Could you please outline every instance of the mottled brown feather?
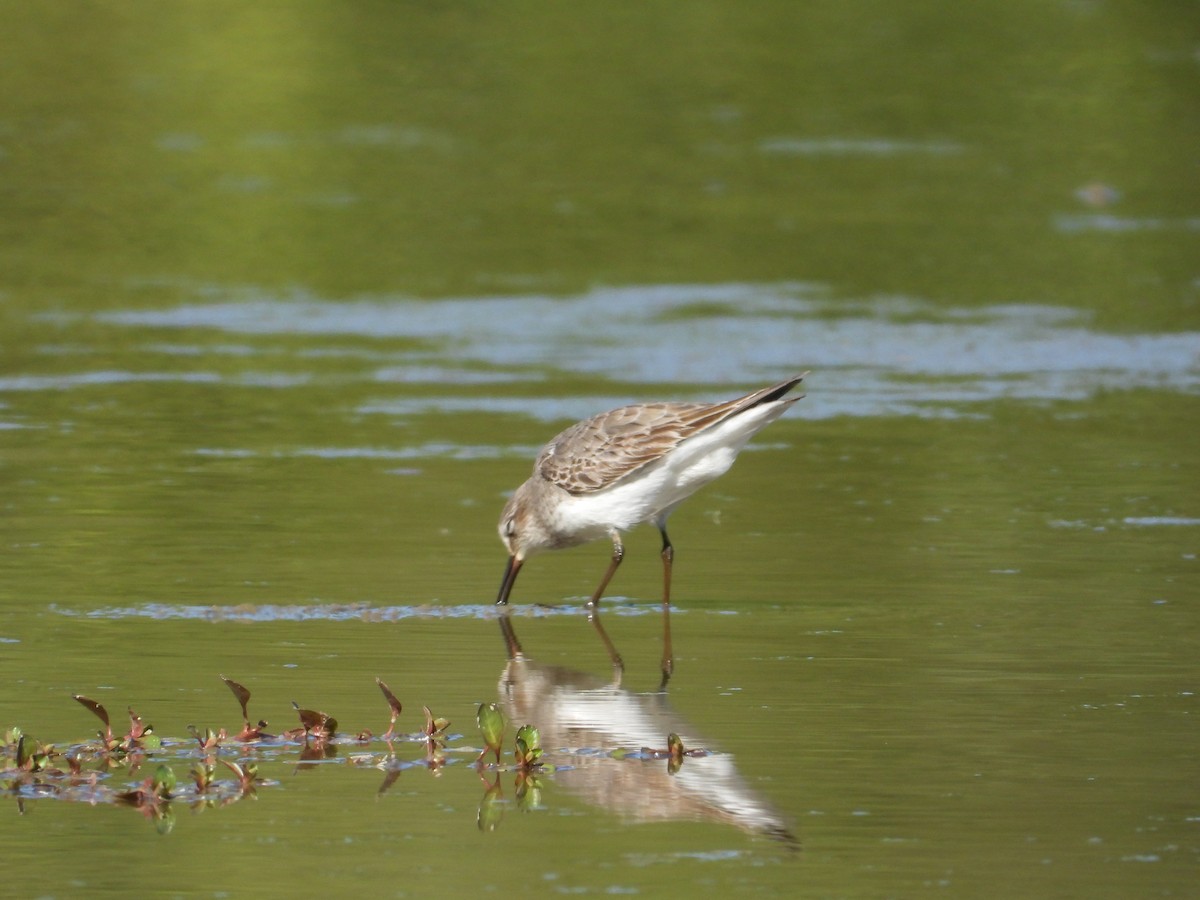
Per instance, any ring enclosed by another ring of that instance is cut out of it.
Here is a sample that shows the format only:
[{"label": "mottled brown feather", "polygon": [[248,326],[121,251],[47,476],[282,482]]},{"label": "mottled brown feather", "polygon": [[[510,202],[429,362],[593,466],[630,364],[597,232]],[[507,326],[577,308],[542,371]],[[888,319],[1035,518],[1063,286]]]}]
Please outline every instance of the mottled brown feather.
[{"label": "mottled brown feather", "polygon": [[535,474],[572,494],[587,494],[605,489],[669,453],[683,441],[739,413],[765,402],[779,399],[803,379],[802,375],[732,400],[713,404],[669,402],[630,405],[599,414],[573,425],[551,440],[540,452],[534,467]]}]

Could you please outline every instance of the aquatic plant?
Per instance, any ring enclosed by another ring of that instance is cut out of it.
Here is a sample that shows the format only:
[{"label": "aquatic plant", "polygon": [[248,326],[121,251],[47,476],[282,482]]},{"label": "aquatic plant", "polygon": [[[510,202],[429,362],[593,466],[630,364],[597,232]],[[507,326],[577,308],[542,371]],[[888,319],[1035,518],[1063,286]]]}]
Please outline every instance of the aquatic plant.
[{"label": "aquatic plant", "polygon": [[542,765],[540,758],[543,752],[540,743],[540,733],[536,727],[526,724],[517,731],[515,739],[514,757],[518,768],[522,770],[528,770]]},{"label": "aquatic plant", "polygon": [[251,694],[249,690],[239,683],[222,674],[220,678],[230,688],[240,705],[243,718],[243,728],[234,739],[238,741],[247,742],[271,738],[264,730],[269,723],[265,720],[261,720],[255,725],[251,725],[248,710],[248,704]]},{"label": "aquatic plant", "polygon": [[485,786],[485,792],[477,811],[477,826],[480,831],[487,832],[495,831],[503,817],[506,802],[504,798],[500,775],[498,773],[494,781],[488,781],[481,773],[480,778]]},{"label": "aquatic plant", "polygon": [[386,732],[382,735],[382,739],[390,742],[395,736],[395,729],[398,718],[402,711],[402,705],[400,701],[383,681],[380,677],[376,677],[376,682],[388,703],[390,710],[390,719],[389,726]]},{"label": "aquatic plant", "polygon": [[506,722],[503,715],[495,702],[481,704],[478,709],[476,719],[485,744],[476,761],[477,765],[481,765],[486,754],[490,752],[494,753],[497,766],[500,762],[501,752]]},{"label": "aquatic plant", "polygon": [[206,728],[202,734],[195,725],[189,724],[187,728],[189,732],[196,740],[201,751],[207,756],[216,751],[227,736],[224,728],[215,732],[210,728]]},{"label": "aquatic plant", "polygon": [[425,721],[423,732],[426,742],[426,763],[432,769],[439,769],[445,763],[444,750],[447,739],[446,732],[450,724],[448,719],[435,717],[427,706],[423,706]]},{"label": "aquatic plant", "polygon": [[[6,730],[0,761],[0,791],[16,798],[18,810],[24,812],[25,802],[50,797],[96,804],[113,804],[137,809],[164,835],[176,824],[172,804],[196,810],[228,806],[274,783],[260,774],[260,763],[297,750],[301,761],[334,758],[337,746],[354,743],[368,750],[350,755],[350,763],[382,769],[386,775],[378,793],[386,791],[405,767],[420,766],[439,776],[447,762],[447,745],[462,736],[449,733],[450,722],[423,705],[424,724],[418,732],[399,736],[396,730],[403,703],[380,677],[375,680],[390,709],[389,727],[379,738],[389,749],[383,754],[369,752],[374,738],[368,729],[353,735],[339,733],[336,717],[292,703],[301,724],[275,737],[266,733],[266,720],[252,724],[247,708],[252,693],[241,683],[220,675],[239,703],[243,725],[233,738],[226,728],[187,726],[190,740],[162,740],[144,718],[128,707],[129,729],[118,737],[106,706],[82,694],[71,695],[104,725],[95,738],[57,750],[54,744],[41,744],[17,726]],[[476,819],[480,830],[494,831],[508,806],[501,780],[504,772],[512,772],[516,808],[527,812],[542,808],[542,776],[557,770],[546,761],[539,728],[528,722],[515,731],[512,767],[501,767],[501,754],[508,723],[497,702],[480,703],[475,717],[485,746],[473,760],[485,788]],[[707,751],[686,749],[678,735],[671,733],[666,748],[617,751],[607,754],[612,758],[666,759],[673,775],[687,756],[707,755]],[[424,758],[408,761],[397,759],[394,741],[424,743]],[[187,759],[185,774],[180,779],[171,763]],[[253,751],[254,759],[224,757]],[[122,785],[109,782],[123,773],[128,780]],[[153,771],[147,775],[142,770],[153,757]],[[494,781],[483,777],[486,768],[495,772]],[[233,778],[218,778],[222,768]],[[484,763],[490,753],[495,764]]]},{"label": "aquatic plant", "polygon": [[6,749],[10,747],[16,764],[15,768],[22,773],[35,773],[47,770],[55,753],[53,745],[41,745],[30,736],[23,733],[20,728],[14,727],[7,732],[5,737]]},{"label": "aquatic plant", "polygon": [[113,753],[128,753],[137,750],[147,750],[158,749],[161,745],[161,740],[153,731],[153,727],[145,722],[131,707],[127,708],[130,721],[129,731],[119,739],[114,737],[109,714],[105,707],[96,701],[81,695],[73,695],[75,700],[95,714],[105,726],[105,731],[97,734],[107,751]]},{"label": "aquatic plant", "polygon": [[301,725],[301,729],[293,729],[285,732],[285,736],[293,738],[302,736],[307,740],[311,737],[322,743],[336,736],[338,721],[326,713],[319,711],[301,708],[298,703],[292,700],[292,705],[299,715]]}]

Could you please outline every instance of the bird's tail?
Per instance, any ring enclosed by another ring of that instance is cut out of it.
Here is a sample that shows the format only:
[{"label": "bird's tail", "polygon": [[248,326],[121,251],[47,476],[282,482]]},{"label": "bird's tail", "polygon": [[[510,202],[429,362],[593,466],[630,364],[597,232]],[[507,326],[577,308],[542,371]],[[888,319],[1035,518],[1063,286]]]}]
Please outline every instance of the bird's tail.
[{"label": "bird's tail", "polygon": [[[747,395],[739,400],[737,411],[742,411],[766,403],[782,399],[809,374],[808,370],[776,384]],[[803,398],[803,394],[790,398],[792,402]]]}]

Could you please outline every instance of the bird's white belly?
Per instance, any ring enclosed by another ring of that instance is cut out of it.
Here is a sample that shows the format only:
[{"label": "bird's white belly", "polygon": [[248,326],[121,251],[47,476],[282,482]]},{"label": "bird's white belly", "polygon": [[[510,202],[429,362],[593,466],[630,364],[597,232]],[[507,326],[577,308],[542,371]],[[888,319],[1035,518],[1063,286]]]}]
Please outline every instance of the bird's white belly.
[{"label": "bird's white belly", "polygon": [[555,510],[556,527],[585,541],[607,536],[614,529],[622,531],[641,523],[657,521],[662,514],[729,469],[738,453],[734,448],[718,447],[694,458],[679,460],[686,465],[672,465],[670,459],[647,467],[632,477],[602,491],[571,497]]},{"label": "bird's white belly", "polygon": [[556,526],[564,532],[575,534],[582,540],[591,540],[608,535],[613,530],[623,531],[643,522],[650,521],[662,505],[660,499],[668,485],[665,471],[657,467],[650,471],[601,491],[570,497],[555,510]]}]

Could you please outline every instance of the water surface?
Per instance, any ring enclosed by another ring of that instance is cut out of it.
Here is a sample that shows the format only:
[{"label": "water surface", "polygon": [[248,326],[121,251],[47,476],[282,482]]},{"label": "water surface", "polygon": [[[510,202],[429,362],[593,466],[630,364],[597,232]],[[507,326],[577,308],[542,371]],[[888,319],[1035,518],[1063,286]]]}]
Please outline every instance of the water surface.
[{"label": "water surface", "polygon": [[[287,13],[220,3],[137,16],[10,3],[0,14],[12,44],[0,116],[0,722],[65,747],[90,740],[101,723],[70,696],[102,701],[121,731],[130,705],[167,740],[137,771],[122,763],[68,789],[13,782],[0,813],[7,885],[20,896],[212,895],[544,893],[667,896],[698,890],[766,896],[1190,896],[1200,853],[1196,747],[1200,506],[1194,427],[1200,413],[1194,28],[1137,4],[766,4],[752,14],[726,3],[562,11],[333,5],[313,0]],[[543,442],[574,420],[627,401],[724,398],[808,368],[807,396],[749,447],[732,471],[673,516],[676,676],[660,693],[659,549],[652,529],[632,533],[603,620],[627,663],[619,684],[582,608],[608,560],[603,545],[535,558],[523,573],[510,618],[527,658],[514,664],[492,605],[504,562],[495,517]],[[336,716],[341,736],[316,760],[298,741],[222,749],[223,759],[257,760],[265,784],[227,806],[174,801],[170,827],[108,800],[165,762],[184,780],[195,758],[187,726],[240,728],[241,712],[220,674],[251,688],[250,714],[280,731],[298,724],[292,702]],[[491,701],[542,729],[550,771],[523,783],[512,770],[477,772],[476,706]],[[422,705],[450,720],[443,764],[430,767],[420,740],[380,741],[389,719],[377,676],[403,700],[402,734],[422,727]],[[697,751],[673,776],[654,754],[674,731]]]}]

